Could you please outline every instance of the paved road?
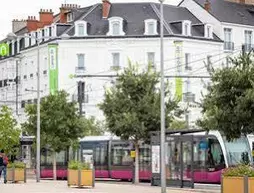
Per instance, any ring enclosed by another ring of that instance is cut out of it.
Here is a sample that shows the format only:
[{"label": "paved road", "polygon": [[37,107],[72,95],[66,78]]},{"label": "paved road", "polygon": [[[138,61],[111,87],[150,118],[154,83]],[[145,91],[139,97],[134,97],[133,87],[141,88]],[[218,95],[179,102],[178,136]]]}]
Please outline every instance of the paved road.
[{"label": "paved road", "polygon": [[[134,185],[125,183],[114,183],[100,182],[96,182],[95,188],[93,189],[88,189],[68,188],[66,182],[67,181],[41,181],[40,183],[36,183],[34,180],[30,180],[25,184],[19,183],[21,184],[0,184],[0,192],[3,193],[82,193],[136,193],[134,192],[141,193],[160,193],[160,188],[158,187],[152,187],[148,185],[144,185],[142,184],[138,185]],[[221,191],[217,190],[197,190],[179,189],[175,189],[169,188],[167,192],[170,193],[218,193]]]}]

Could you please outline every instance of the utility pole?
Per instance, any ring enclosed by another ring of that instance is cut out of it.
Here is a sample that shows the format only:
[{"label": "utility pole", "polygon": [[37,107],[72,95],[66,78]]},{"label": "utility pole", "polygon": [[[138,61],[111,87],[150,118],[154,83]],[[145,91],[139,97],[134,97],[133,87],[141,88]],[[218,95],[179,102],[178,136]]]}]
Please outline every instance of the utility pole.
[{"label": "utility pole", "polygon": [[166,193],[166,164],[165,155],[166,157],[165,150],[165,104],[164,100],[165,96],[164,74],[164,41],[164,21],[163,4],[164,0],[159,0],[160,2],[160,53],[161,81],[160,89],[161,95],[161,120],[160,145],[161,150],[160,154],[161,168],[160,174],[161,172],[161,193]]},{"label": "utility pole", "polygon": [[78,97],[79,109],[79,113],[81,117],[83,114],[83,104],[85,101],[84,102],[85,96],[85,82],[83,81],[79,81],[78,84]]}]

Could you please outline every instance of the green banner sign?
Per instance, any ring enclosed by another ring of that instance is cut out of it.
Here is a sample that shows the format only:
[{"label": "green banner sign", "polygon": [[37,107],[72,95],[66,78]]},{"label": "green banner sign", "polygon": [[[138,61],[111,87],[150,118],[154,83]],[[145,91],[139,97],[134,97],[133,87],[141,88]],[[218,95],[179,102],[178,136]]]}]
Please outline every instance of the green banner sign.
[{"label": "green banner sign", "polygon": [[49,65],[49,82],[50,94],[54,95],[58,90],[58,45],[54,44],[50,44],[52,45],[48,45]]},{"label": "green banner sign", "polygon": [[1,43],[3,44],[0,44],[0,56],[5,56],[9,55],[9,45],[5,43]]}]

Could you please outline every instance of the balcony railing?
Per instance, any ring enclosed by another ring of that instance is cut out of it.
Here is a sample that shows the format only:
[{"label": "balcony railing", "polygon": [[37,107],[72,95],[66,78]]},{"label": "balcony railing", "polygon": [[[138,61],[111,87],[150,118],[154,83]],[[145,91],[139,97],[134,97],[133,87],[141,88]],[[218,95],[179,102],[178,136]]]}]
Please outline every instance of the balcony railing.
[{"label": "balcony railing", "polygon": [[233,51],[234,49],[234,43],[232,42],[224,42],[224,50],[227,51]]},{"label": "balcony railing", "polygon": [[183,93],[183,101],[186,102],[194,102],[195,100],[195,94],[190,92],[186,92],[188,93]]},{"label": "balcony railing", "polygon": [[78,74],[85,73],[86,69],[84,66],[79,66],[75,68],[75,72]]},{"label": "balcony railing", "polygon": [[245,52],[249,52],[253,50],[254,49],[254,45],[252,44],[243,44],[245,51]]}]

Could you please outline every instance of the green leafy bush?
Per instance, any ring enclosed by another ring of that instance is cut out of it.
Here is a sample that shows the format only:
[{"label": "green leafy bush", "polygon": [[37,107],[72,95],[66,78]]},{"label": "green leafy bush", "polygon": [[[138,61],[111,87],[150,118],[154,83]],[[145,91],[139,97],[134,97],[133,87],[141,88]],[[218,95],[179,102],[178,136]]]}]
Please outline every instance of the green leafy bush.
[{"label": "green leafy bush", "polygon": [[223,171],[223,176],[228,177],[243,177],[245,176],[250,177],[254,177],[254,168],[248,165],[239,165],[239,166],[228,168]]},{"label": "green leafy bush", "polygon": [[25,163],[21,162],[13,162],[15,163],[10,163],[6,166],[9,168],[11,168],[24,169],[26,167]]},{"label": "green leafy bush", "polygon": [[78,161],[73,160],[71,161],[70,161],[68,165],[68,169],[75,170],[80,170],[78,169],[83,170],[90,170],[91,168],[89,163],[85,163]]}]

